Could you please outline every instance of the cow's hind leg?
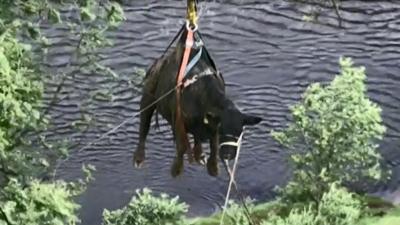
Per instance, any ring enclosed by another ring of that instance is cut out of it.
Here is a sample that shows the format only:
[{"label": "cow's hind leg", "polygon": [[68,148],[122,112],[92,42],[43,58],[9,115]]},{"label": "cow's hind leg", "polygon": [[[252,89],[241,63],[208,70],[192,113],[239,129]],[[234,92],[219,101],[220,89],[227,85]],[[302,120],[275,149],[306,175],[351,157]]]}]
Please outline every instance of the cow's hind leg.
[{"label": "cow's hind leg", "polygon": [[219,149],[219,137],[218,132],[215,132],[212,136],[210,140],[210,155],[207,161],[207,170],[210,176],[217,176],[218,174],[218,162],[217,158]]},{"label": "cow's hind leg", "polygon": [[140,118],[139,143],[136,150],[134,154],[133,161],[135,167],[140,167],[143,162],[145,158],[145,143],[149,130],[152,116],[156,107],[156,105],[149,106],[154,103],[155,99],[153,95],[145,92],[141,100],[140,104],[140,108],[141,110],[145,109],[144,111],[140,113]]},{"label": "cow's hind leg", "polygon": [[171,169],[171,174],[173,177],[177,177],[178,176],[182,173],[183,169],[184,161],[184,155],[188,147],[185,141],[184,137],[183,137],[179,133],[175,134],[176,142],[176,156],[173,162]]},{"label": "cow's hind leg", "polygon": [[190,144],[183,124],[182,121],[178,121],[180,122],[174,124],[174,132],[176,143],[176,156],[172,165],[171,170],[171,176],[176,177],[182,173],[183,169],[184,159],[184,155],[190,148]]}]

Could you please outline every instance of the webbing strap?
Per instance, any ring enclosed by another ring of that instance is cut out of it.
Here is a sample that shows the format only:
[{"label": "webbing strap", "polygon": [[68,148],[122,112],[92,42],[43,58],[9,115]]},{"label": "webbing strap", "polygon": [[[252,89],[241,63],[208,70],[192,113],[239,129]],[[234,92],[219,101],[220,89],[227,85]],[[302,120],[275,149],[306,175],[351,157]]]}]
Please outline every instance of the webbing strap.
[{"label": "webbing strap", "polygon": [[238,147],[238,143],[233,141],[228,141],[230,142],[224,142],[220,144],[220,147],[225,146],[229,146]]},{"label": "webbing strap", "polygon": [[181,84],[183,80],[188,63],[192,47],[193,47],[194,42],[193,38],[194,36],[192,31],[190,30],[187,31],[187,36],[185,45],[185,49],[181,64],[181,65],[177,79],[177,84]]},{"label": "webbing strap", "polygon": [[187,75],[193,67],[197,64],[200,59],[202,54],[203,48],[201,47],[198,53],[193,58],[187,66],[186,70],[185,71],[184,77],[188,76]]},{"label": "webbing strap", "polygon": [[183,145],[185,151],[188,151],[189,160],[190,162],[194,161],[192,152],[184,123],[183,118],[181,106],[181,94],[183,81],[185,73],[188,63],[190,55],[194,42],[194,33],[189,28],[187,31],[187,35],[185,44],[185,48],[181,64],[177,78],[177,84],[178,88],[176,90],[176,116],[175,125],[177,133],[176,134],[178,137],[180,143],[176,143],[182,145]]}]

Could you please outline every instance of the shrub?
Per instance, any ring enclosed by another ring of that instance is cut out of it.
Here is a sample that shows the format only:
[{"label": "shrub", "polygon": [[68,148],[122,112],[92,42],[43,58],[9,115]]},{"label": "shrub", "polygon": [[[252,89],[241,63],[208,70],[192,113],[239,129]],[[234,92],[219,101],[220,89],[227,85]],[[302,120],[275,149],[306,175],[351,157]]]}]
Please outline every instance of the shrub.
[{"label": "shrub", "polygon": [[283,190],[282,197],[289,201],[304,201],[313,200],[318,202],[327,190],[330,183],[338,181],[343,182],[350,182],[357,181],[363,178],[370,178],[378,180],[382,177],[380,162],[381,157],[377,150],[376,140],[381,140],[385,131],[380,114],[381,110],[378,105],[370,101],[366,95],[366,88],[364,83],[366,76],[364,67],[354,67],[351,58],[340,58],[341,73],[328,85],[324,86],[318,83],[314,84],[307,88],[300,103],[291,108],[293,122],[284,132],[273,132],[274,138],[282,144],[289,148],[291,161],[294,171],[293,178]]},{"label": "shrub", "polygon": [[15,39],[15,32],[11,29],[4,32],[0,35],[0,164],[0,171],[7,175],[16,175],[24,173],[27,174],[32,170],[34,162],[31,158],[36,156],[37,162],[44,160],[33,151],[23,151],[19,148],[16,148],[17,143],[22,142],[19,135],[22,130],[30,129],[31,130],[36,129],[40,124],[39,120],[40,116],[39,109],[42,90],[42,86],[38,79],[39,78],[31,61],[30,46],[22,43]]},{"label": "shrub", "polygon": [[[224,224],[229,225],[250,225],[252,224],[248,217],[246,215],[243,207],[231,200],[230,199],[228,206],[228,207],[225,213]],[[252,201],[250,200],[246,200],[246,206],[248,209],[251,215],[254,211],[254,207],[255,207]]]},{"label": "shrub", "polygon": [[311,203],[301,209],[293,209],[287,217],[276,217],[267,222],[264,222],[263,225],[354,225],[359,219],[362,213],[362,203],[344,188],[339,188],[337,183],[335,183],[330,185],[329,191],[323,194],[320,204],[317,207]]},{"label": "shrub", "polygon": [[361,215],[363,210],[363,206],[361,202],[354,195],[343,188],[338,187],[338,184],[334,183],[335,184],[331,184],[329,192],[325,193],[322,198],[318,208],[318,220],[321,220],[320,224],[324,224],[345,225],[352,225],[359,219]]},{"label": "shrub", "polygon": [[171,198],[165,194],[161,194],[160,197],[154,197],[149,189],[145,189],[142,191],[137,191],[137,196],[132,198],[131,202],[125,207],[121,209],[113,211],[104,210],[103,215],[103,225],[151,225],[155,224],[160,225],[173,225],[184,224],[183,216],[188,211],[188,206],[184,203],[178,203],[179,197]]},{"label": "shrub", "polygon": [[264,225],[317,225],[315,216],[310,208],[302,210],[292,210],[288,216],[289,217],[283,218],[279,218],[281,217],[276,218],[272,218],[271,221],[266,221],[261,224]]},{"label": "shrub", "polygon": [[79,206],[73,202],[73,198],[75,195],[67,184],[63,182],[51,183],[41,183],[36,180],[31,182],[29,186],[23,187],[17,180],[12,179],[4,189],[0,201],[1,208],[0,219],[0,224],[4,224],[45,225],[62,225],[66,224],[71,225],[76,224],[78,220],[75,214]]}]

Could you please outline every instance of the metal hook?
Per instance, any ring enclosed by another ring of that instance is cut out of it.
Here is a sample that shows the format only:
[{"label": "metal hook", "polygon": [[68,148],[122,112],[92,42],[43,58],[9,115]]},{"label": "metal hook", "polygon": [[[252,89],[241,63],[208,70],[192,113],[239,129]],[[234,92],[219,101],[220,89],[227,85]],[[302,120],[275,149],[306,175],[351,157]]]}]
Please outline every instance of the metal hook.
[{"label": "metal hook", "polygon": [[197,31],[198,27],[198,25],[196,24],[191,24],[189,20],[186,20],[186,28],[188,31],[192,31],[193,32]]}]

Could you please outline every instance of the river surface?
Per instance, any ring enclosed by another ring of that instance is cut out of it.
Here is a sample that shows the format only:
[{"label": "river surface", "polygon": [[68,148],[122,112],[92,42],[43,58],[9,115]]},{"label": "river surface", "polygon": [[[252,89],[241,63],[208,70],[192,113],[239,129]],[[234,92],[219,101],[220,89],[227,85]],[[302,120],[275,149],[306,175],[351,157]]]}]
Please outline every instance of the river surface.
[{"label": "river surface", "polygon": [[[380,148],[387,164],[393,169],[393,177],[387,184],[369,187],[368,191],[395,198],[400,178],[400,1],[344,1],[341,7],[344,29],[338,28],[335,13],[330,9],[322,7],[318,23],[305,23],[302,16],[313,8],[309,5],[301,5],[282,0],[234,0],[230,1],[209,1],[200,5],[200,28],[208,48],[227,82],[227,94],[246,112],[263,117],[262,123],[246,130],[236,180],[245,194],[259,201],[273,199],[275,185],[283,185],[290,176],[286,151],[271,138],[270,131],[284,128],[290,120],[288,107],[296,103],[307,86],[312,83],[330,81],[338,71],[338,60],[340,56],[352,56],[357,65],[364,65],[367,71],[368,95],[382,107],[383,120],[388,129]],[[185,12],[183,1],[169,1],[141,0],[123,5],[127,19],[118,30],[110,33],[115,46],[104,50],[102,63],[108,65],[121,74],[121,79],[116,79],[96,74],[75,74],[74,79],[68,79],[61,94],[62,100],[51,112],[55,120],[55,128],[51,130],[51,137],[67,137],[78,146],[72,151],[70,159],[61,165],[58,175],[62,179],[72,180],[82,176],[81,167],[82,163],[94,164],[98,170],[93,173],[95,179],[80,198],[82,225],[99,225],[103,208],[116,209],[126,204],[138,188],[149,187],[157,193],[165,192],[173,196],[178,195],[190,205],[189,216],[208,215],[218,210],[223,203],[227,185],[227,176],[222,169],[219,177],[210,177],[203,166],[186,164],[183,175],[175,179],[170,176],[170,167],[174,154],[174,146],[169,126],[162,119],[160,128],[151,130],[147,140],[147,159],[143,169],[134,169],[132,165],[132,155],[138,141],[138,119],[132,119],[110,136],[83,151],[78,152],[79,148],[92,141],[138,112],[140,96],[138,87],[132,84],[135,79],[135,68],[147,68],[163,51],[182,24]],[[67,63],[72,43],[64,40],[65,30],[55,29],[51,34],[55,46],[50,52],[48,64],[54,68]],[[94,125],[89,129],[82,131],[71,125],[82,118],[82,114],[90,116]],[[47,91],[47,101],[54,88],[55,82],[49,81]],[[108,92],[112,95],[111,101],[97,96]],[[89,103],[89,96],[96,96]]]}]

